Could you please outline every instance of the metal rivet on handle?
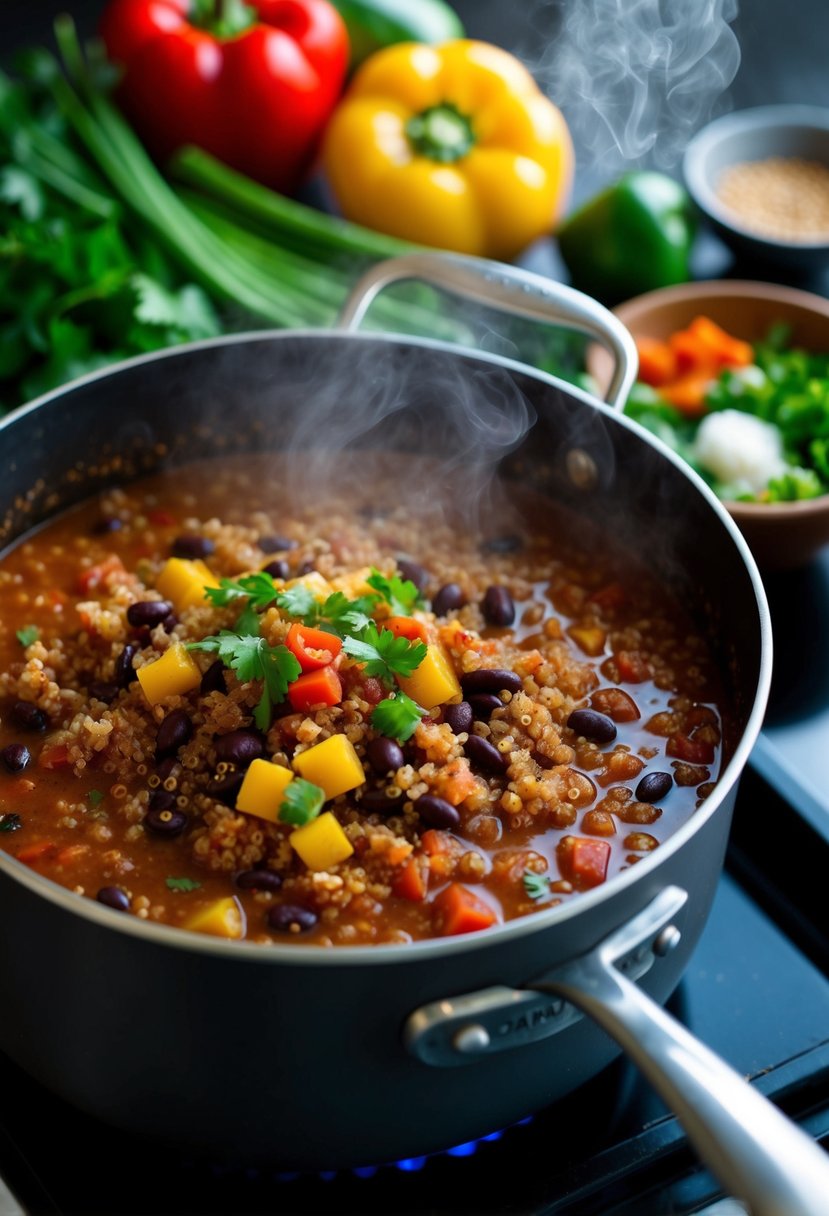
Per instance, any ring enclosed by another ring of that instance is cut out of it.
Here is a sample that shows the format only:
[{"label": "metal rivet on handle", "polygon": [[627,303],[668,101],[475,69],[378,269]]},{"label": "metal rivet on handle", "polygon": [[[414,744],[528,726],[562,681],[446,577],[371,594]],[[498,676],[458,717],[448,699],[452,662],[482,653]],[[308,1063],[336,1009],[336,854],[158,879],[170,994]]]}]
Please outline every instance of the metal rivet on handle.
[{"label": "metal rivet on handle", "polygon": [[673,925],[668,925],[658,934],[653,944],[653,952],[658,956],[663,957],[668,954],[679,944],[681,937],[680,931]]},{"label": "metal rivet on handle", "polygon": [[453,1036],[452,1045],[456,1051],[468,1055],[482,1053],[488,1049],[491,1041],[488,1031],[482,1026],[478,1024],[470,1024],[463,1027]]}]

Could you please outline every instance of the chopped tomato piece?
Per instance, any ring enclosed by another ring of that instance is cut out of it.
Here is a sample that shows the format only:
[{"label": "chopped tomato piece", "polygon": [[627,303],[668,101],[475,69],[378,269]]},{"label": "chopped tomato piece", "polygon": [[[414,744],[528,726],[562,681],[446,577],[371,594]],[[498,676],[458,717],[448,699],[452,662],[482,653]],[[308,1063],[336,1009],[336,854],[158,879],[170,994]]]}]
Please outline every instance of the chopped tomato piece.
[{"label": "chopped tomato piece", "polygon": [[639,651],[619,651],[613,656],[619,673],[619,677],[621,681],[633,683],[640,683],[650,679],[652,673],[650,665],[645,657]]},{"label": "chopped tomato piece", "polygon": [[613,611],[622,607],[627,599],[627,594],[623,586],[615,581],[600,588],[588,597],[588,602],[596,605],[605,611]]},{"label": "chopped tomato piece", "polygon": [[315,706],[324,705],[331,706],[339,704],[342,700],[343,694],[342,682],[334,668],[329,665],[318,670],[308,672],[302,675],[288,687],[288,697],[294,710],[301,712],[307,712]]},{"label": "chopped tomato piece", "polygon": [[57,846],[52,841],[46,840],[41,840],[30,844],[20,849],[17,853],[17,858],[21,861],[31,866],[36,865],[37,863],[53,856],[57,850]]},{"label": "chopped tomato piece", "polygon": [[560,870],[563,877],[579,887],[588,888],[600,885],[606,879],[611,847],[608,842],[600,839],[576,837],[567,835],[559,843],[556,851]]},{"label": "chopped tomato piece", "polygon": [[38,765],[42,768],[52,770],[62,769],[71,766],[71,761],[69,755],[69,748],[65,743],[51,745],[43,748],[38,759]]},{"label": "chopped tomato piece", "polygon": [[389,630],[397,637],[402,637],[412,641],[422,641],[428,644],[429,637],[427,629],[424,623],[412,617],[402,616],[392,616],[382,622],[382,627]]},{"label": "chopped tomato piece", "polygon": [[80,591],[84,594],[89,594],[100,587],[114,574],[127,574],[119,556],[111,555],[101,562],[86,569],[79,575],[78,584]]},{"label": "chopped tomato piece", "polygon": [[478,931],[489,927],[497,922],[498,916],[494,909],[477,895],[461,884],[453,882],[436,896],[432,903],[434,928],[442,935],[455,935]]},{"label": "chopped tomato piece", "polygon": [[427,892],[427,871],[423,864],[423,860],[416,857],[410,857],[395,877],[392,884],[392,892],[397,896],[415,902],[420,902],[424,900]]},{"label": "chopped tomato piece", "polygon": [[689,327],[689,331],[697,345],[700,360],[707,359],[721,367],[736,366],[750,366],[754,361],[754,352],[751,344],[735,337],[725,331],[708,317],[701,316],[696,318]]},{"label": "chopped tomato piece", "polygon": [[328,666],[341,653],[343,642],[339,637],[323,630],[309,627],[295,622],[290,626],[286,639],[286,645],[298,660],[303,672],[313,671]]},{"label": "chopped tomato piece", "polygon": [[707,765],[713,763],[715,756],[714,746],[710,741],[691,738],[685,735],[675,735],[669,738],[666,749],[667,754],[692,764]]},{"label": "chopped tomato piece", "polygon": [[156,526],[166,527],[176,524],[176,519],[169,511],[159,508],[148,511],[148,518],[150,522]]},{"label": "chopped tomato piece", "polygon": [[633,698],[624,690],[616,688],[600,689],[591,695],[590,701],[593,708],[611,718],[614,722],[621,723],[637,720],[640,716],[640,712]]}]

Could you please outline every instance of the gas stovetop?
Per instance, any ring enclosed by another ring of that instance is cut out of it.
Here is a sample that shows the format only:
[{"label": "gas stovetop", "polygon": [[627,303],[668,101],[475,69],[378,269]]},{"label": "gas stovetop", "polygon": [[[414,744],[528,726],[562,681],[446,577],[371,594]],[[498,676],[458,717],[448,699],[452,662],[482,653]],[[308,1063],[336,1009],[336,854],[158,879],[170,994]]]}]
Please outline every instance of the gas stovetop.
[{"label": "gas stovetop", "polygon": [[[299,1177],[181,1158],[84,1117],[54,1098],[0,1055],[0,1173],[9,1191],[0,1194],[0,1215],[62,1213],[89,1216],[163,1216],[258,1213],[381,1216],[649,1216],[742,1211],[723,1201],[717,1182],[697,1163],[681,1128],[632,1065],[622,1059],[565,1102],[475,1144],[460,1145],[442,1155],[357,1171]],[[829,1149],[829,915],[825,899],[829,872],[829,784],[822,771],[829,738],[829,555],[805,571],[766,579],[774,621],[776,652],[772,701],[763,735],[741,782],[727,862],[709,922],[670,1007],[692,1030]],[[244,1103],[243,1093],[227,1100]]]}]

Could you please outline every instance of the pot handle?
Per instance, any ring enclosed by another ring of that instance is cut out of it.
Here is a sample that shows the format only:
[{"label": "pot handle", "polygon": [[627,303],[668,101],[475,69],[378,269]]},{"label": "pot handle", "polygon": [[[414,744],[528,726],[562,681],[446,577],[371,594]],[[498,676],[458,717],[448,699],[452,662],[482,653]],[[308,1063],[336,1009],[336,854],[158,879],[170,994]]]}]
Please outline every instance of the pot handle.
[{"label": "pot handle", "polygon": [[[555,993],[580,1008],[618,1042],[681,1121],[699,1155],[733,1196],[744,1200],[753,1216],[825,1216],[829,1199],[829,1158],[822,1148],[628,978],[615,965],[636,938],[636,924],[647,910],[588,954],[563,966],[532,987]],[[673,934],[661,931],[663,946],[679,940],[679,931],[672,925]]]},{"label": "pot handle", "polygon": [[448,292],[512,314],[577,330],[589,335],[609,350],[614,360],[614,368],[605,396],[606,402],[614,408],[621,409],[634,382],[638,368],[638,358],[634,341],[629,332],[613,314],[590,297],[572,288],[540,275],[504,264],[457,254],[418,252],[380,262],[360,278],[343,307],[338,323],[341,329],[356,331],[375,297],[391,283],[406,279],[420,279]]}]

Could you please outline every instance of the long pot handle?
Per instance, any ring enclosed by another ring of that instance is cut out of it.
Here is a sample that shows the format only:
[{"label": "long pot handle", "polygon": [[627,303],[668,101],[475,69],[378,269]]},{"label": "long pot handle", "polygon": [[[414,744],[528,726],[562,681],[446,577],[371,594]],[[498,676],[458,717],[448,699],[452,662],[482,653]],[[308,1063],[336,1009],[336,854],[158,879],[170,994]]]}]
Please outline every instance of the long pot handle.
[{"label": "long pot handle", "polygon": [[615,967],[620,952],[615,934],[591,953],[563,966],[534,987],[555,993],[583,1010],[622,1046],[681,1121],[698,1153],[732,1195],[746,1202],[753,1216],[825,1216],[829,1209],[829,1156],[769,1101]]},{"label": "long pot handle", "polygon": [[559,324],[589,335],[609,350],[614,360],[614,369],[604,398],[613,408],[622,409],[639,367],[634,339],[613,314],[589,296],[540,275],[500,263],[455,254],[423,252],[410,254],[380,262],[360,278],[345,304],[339,318],[340,327],[349,330],[357,329],[376,296],[390,284],[405,279],[419,279],[458,296],[520,316],[550,324]]}]

